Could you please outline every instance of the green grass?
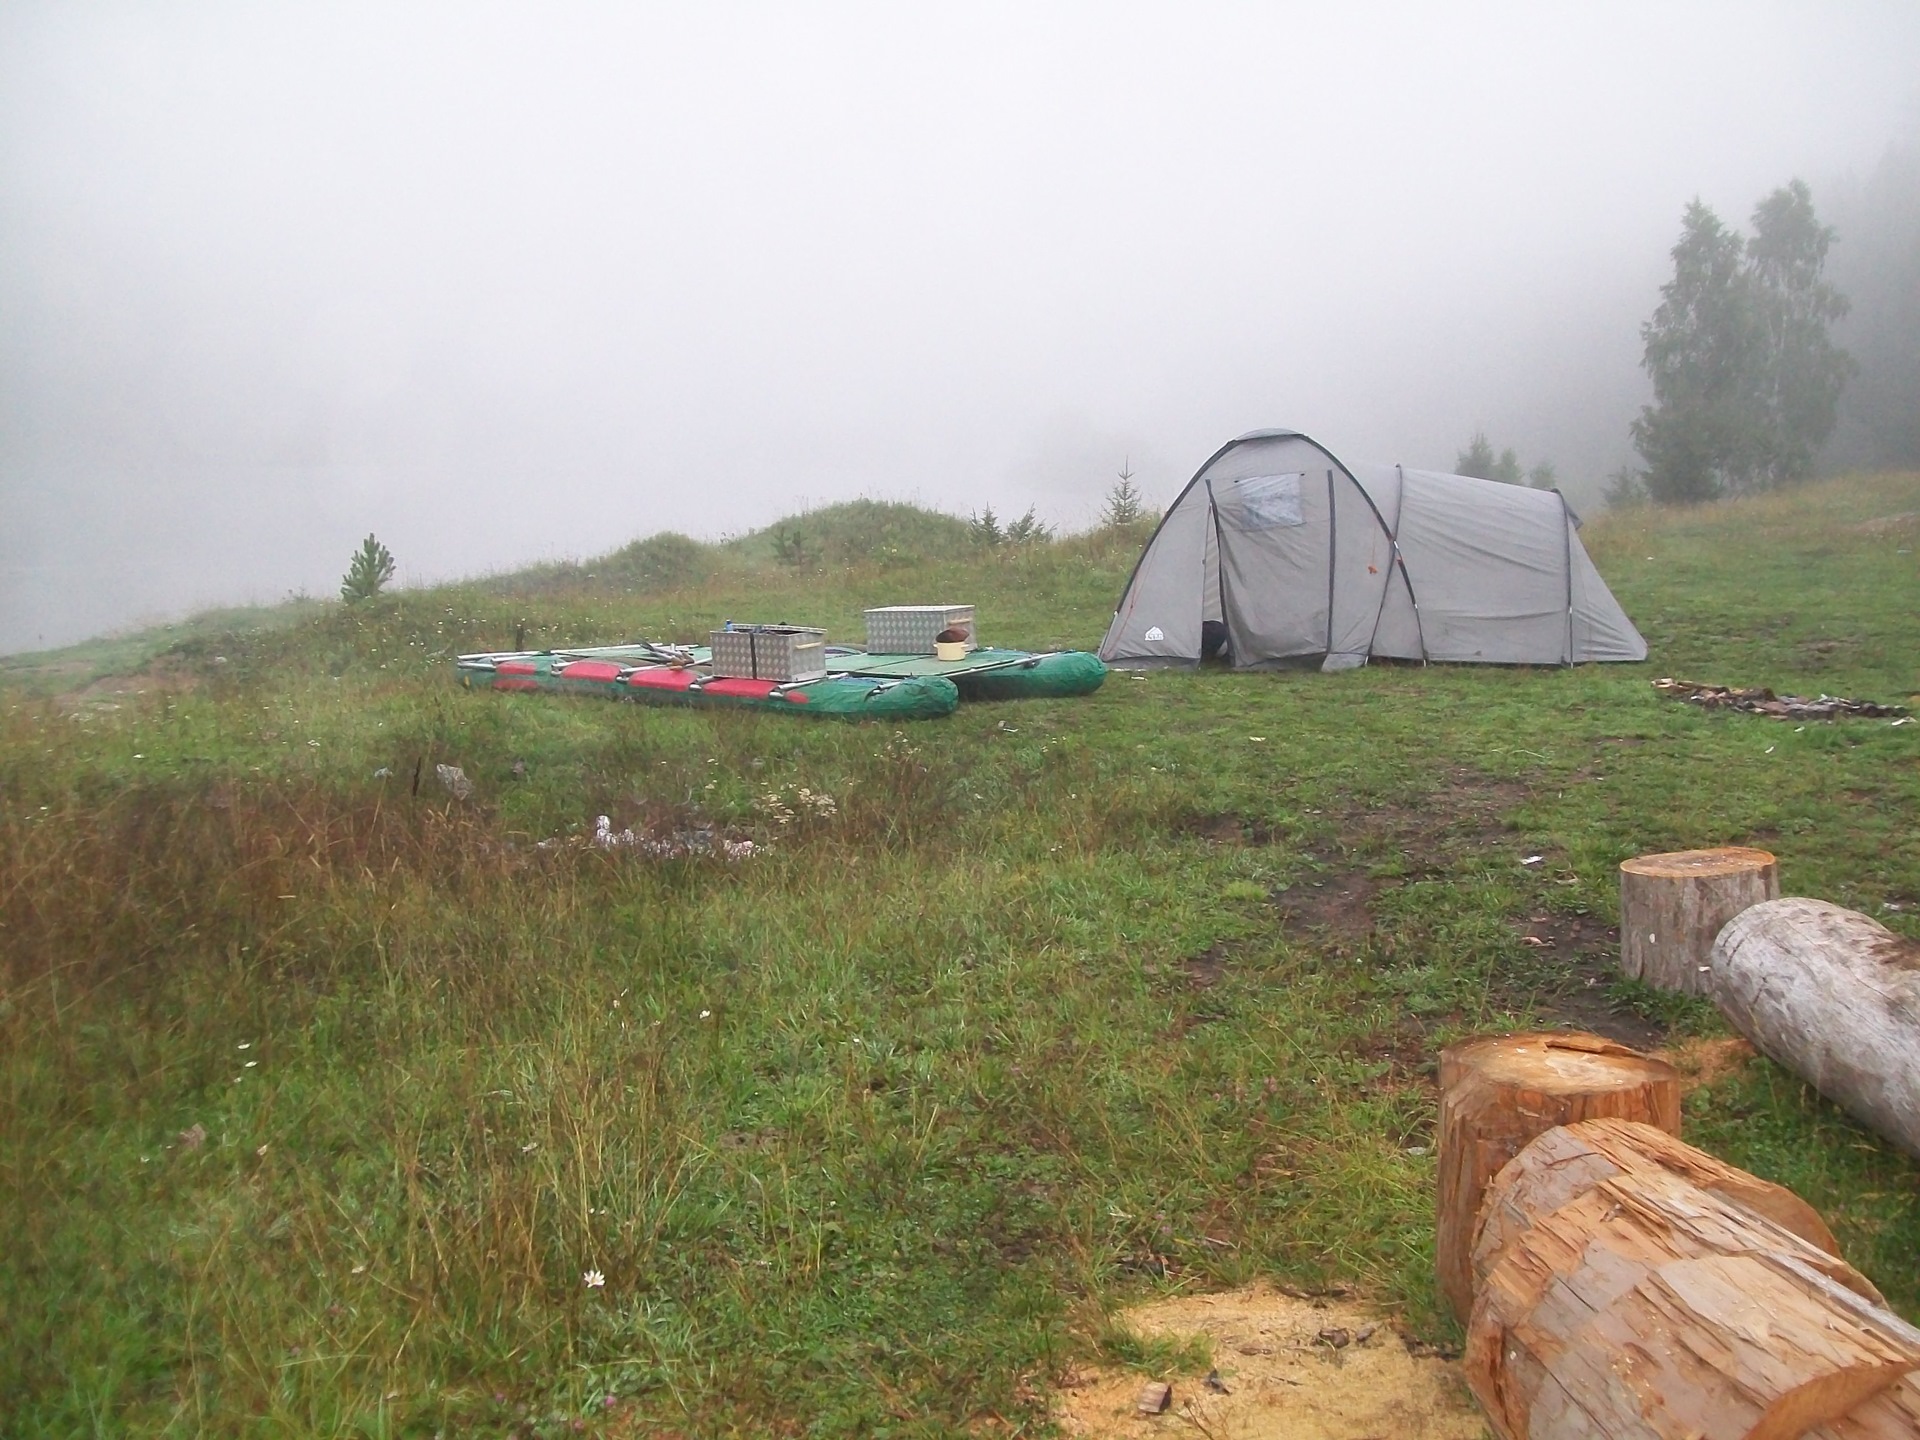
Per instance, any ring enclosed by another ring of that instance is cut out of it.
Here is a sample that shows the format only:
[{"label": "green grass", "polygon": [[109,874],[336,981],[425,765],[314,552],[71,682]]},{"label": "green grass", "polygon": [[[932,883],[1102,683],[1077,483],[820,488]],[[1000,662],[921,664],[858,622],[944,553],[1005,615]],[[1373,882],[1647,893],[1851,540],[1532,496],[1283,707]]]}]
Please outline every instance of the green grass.
[{"label": "green grass", "polygon": [[[108,651],[9,661],[0,677],[0,1390],[8,1434],[935,1434],[1043,1431],[1047,1382],[1076,1359],[1132,1353],[1113,1309],[1143,1294],[1264,1277],[1353,1283],[1442,1339],[1431,1281],[1432,1063],[1440,1045],[1478,1030],[1575,1021],[1648,1037],[1719,1032],[1713,1014],[1609,979],[1616,862],[1644,851],[1753,840],[1780,854],[1786,891],[1829,896],[1920,934],[1920,726],[1787,724],[1689,709],[1653,692],[1654,675],[1901,700],[1920,689],[1920,573],[1912,549],[1920,476],[1860,478],[1680,515],[1642,512],[1589,524],[1586,543],[1654,647],[1646,667],[1117,676],[1089,700],[979,706],[904,731],[459,691],[446,660],[463,649],[701,634],[718,619],[809,619],[854,636],[863,605],[927,598],[976,602],[989,640],[1031,647],[1096,643],[1138,538],[1088,537],[1004,555],[922,540],[899,514],[889,544],[786,564],[744,548],[659,546],[588,565],[119,642],[138,676],[110,690]],[[1690,1097],[1688,1136],[1807,1195],[1902,1313],[1920,1316],[1920,1169],[1763,1061]],[[598,814],[661,831],[709,822],[768,843],[749,861],[651,860],[579,844]],[[800,787],[834,797],[834,813],[778,818]],[[459,804],[433,778],[436,763],[461,765],[478,789]]]}]

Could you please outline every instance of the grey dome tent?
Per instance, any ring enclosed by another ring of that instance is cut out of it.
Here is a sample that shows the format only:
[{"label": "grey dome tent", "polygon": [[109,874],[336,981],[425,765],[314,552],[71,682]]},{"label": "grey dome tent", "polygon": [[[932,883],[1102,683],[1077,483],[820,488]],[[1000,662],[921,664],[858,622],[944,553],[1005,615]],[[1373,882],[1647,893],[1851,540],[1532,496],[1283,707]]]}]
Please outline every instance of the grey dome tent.
[{"label": "grey dome tent", "polygon": [[1577,534],[1578,522],[1559,493],[1448,474],[1386,466],[1348,467],[1304,433],[1262,429],[1237,438],[1212,455],[1172,505],[1138,559],[1098,654],[1117,669],[1197,664],[1203,654],[1203,634],[1221,635],[1237,669],[1292,664],[1319,658],[1326,670],[1350,668],[1375,657],[1425,661],[1538,664],[1644,660],[1647,646],[1594,567]]}]

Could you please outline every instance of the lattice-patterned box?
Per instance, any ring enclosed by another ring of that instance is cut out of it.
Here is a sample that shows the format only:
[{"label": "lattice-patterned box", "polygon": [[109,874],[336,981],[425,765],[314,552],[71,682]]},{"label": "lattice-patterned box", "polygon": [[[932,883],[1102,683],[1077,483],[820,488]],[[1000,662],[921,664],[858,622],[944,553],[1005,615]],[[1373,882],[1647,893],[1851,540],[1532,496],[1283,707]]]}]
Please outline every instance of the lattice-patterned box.
[{"label": "lattice-patterned box", "polygon": [[734,625],[729,629],[710,632],[712,655],[711,667],[713,675],[787,682],[815,680],[826,676],[825,653],[826,632],[822,629],[779,625]]},{"label": "lattice-patterned box", "polygon": [[964,631],[968,651],[979,648],[975,626],[975,607],[971,605],[880,606],[865,610],[866,648],[870,654],[934,654],[937,636],[951,628]]}]

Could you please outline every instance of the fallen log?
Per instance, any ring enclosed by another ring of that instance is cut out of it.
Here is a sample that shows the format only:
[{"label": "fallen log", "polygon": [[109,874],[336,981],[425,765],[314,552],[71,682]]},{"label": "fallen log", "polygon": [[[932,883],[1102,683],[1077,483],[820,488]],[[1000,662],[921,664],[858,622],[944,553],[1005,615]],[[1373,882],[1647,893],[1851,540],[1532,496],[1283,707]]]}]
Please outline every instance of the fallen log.
[{"label": "fallen log", "polygon": [[1576,1033],[1541,1033],[1478,1040],[1446,1049],[1441,1055],[1436,1230],[1436,1274],[1440,1290],[1463,1321],[1473,1305],[1471,1258],[1473,1235],[1487,1183],[1536,1136],[1559,1125],[1590,1118],[1609,1117],[1648,1122],[1673,1133],[1679,1130],[1679,1076],[1670,1066],[1598,1036]]},{"label": "fallen log", "polygon": [[1912,1155],[1920,1156],[1920,946],[1861,914],[1819,900],[1790,898],[1759,904],[1740,913],[1723,928],[1710,951],[1712,998],[1734,1027],[1760,1051],[1797,1074],[1849,1114]]},{"label": "fallen log", "polygon": [[1620,864],[1621,968],[1626,975],[1663,990],[1703,995],[1708,989],[1709,955],[1715,936],[1728,921],[1748,907],[1779,896],[1777,861],[1766,851],[1741,846],[1643,855]]},{"label": "fallen log", "polygon": [[[1744,1212],[1787,1230],[1821,1255],[1838,1258],[1839,1248],[1831,1231],[1815,1208],[1790,1190],[1725,1163],[1654,1126],[1627,1120],[1593,1119],[1549,1130],[1530,1143],[1492,1182],[1480,1212],[1471,1252],[1472,1281],[1475,1295],[1514,1238],[1541,1217],[1555,1213],[1604,1182],[1624,1174],[1656,1171],[1676,1177]],[[1811,1254],[1804,1260],[1877,1304],[1885,1302],[1879,1291],[1843,1261],[1833,1268]]]},{"label": "fallen log", "polygon": [[[1822,1425],[1821,1435],[1860,1440],[1913,1436],[1920,1400],[1920,1333],[1877,1303],[1877,1290],[1842,1260],[1763,1215],[1685,1179],[1687,1173],[1725,1184],[1722,1165],[1645,1127],[1590,1124],[1549,1132],[1497,1176],[1488,1194],[1488,1227],[1507,1227],[1475,1299],[1464,1357],[1468,1383],[1504,1440],[1579,1440],[1599,1436],[1632,1436],[1639,1440],[1789,1440]],[[1571,1187],[1556,1172],[1570,1165],[1588,1170],[1592,1183]],[[1509,1226],[1507,1218],[1531,1214],[1531,1224]]]}]

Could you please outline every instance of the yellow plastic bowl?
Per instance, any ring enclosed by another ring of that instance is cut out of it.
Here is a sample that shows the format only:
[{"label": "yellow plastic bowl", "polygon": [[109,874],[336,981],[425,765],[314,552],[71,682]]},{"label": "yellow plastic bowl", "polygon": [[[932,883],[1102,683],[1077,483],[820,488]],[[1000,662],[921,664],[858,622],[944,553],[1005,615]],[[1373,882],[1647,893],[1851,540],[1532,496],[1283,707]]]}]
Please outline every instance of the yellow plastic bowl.
[{"label": "yellow plastic bowl", "polygon": [[935,653],[937,659],[943,661],[957,661],[964,660],[968,652],[968,648],[965,642],[936,642]]}]

